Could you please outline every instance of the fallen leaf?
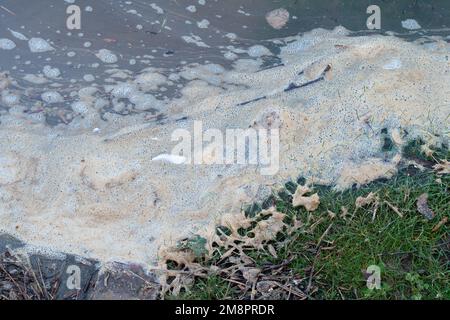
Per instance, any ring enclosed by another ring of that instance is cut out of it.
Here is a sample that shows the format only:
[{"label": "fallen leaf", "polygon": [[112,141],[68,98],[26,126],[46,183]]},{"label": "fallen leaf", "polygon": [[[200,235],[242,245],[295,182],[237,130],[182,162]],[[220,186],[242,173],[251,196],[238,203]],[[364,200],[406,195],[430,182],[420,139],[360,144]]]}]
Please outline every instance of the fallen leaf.
[{"label": "fallen leaf", "polygon": [[271,255],[275,258],[277,258],[278,257],[275,249],[270,243],[268,246],[268,250]]},{"label": "fallen leaf", "polygon": [[421,151],[428,157],[431,157],[433,155],[434,151],[434,150],[431,149],[430,146],[426,145],[422,145],[421,147]]},{"label": "fallen leaf", "polygon": [[294,207],[298,207],[302,206],[306,208],[307,211],[315,211],[318,207],[320,204],[320,199],[317,193],[310,196],[303,196],[307,193],[311,191],[309,187],[305,186],[298,186],[298,187],[293,197],[293,199],[292,203]]},{"label": "fallen leaf", "polygon": [[435,165],[433,168],[437,173],[438,175],[449,174],[450,174],[450,162],[446,160],[441,160],[441,163]]},{"label": "fallen leaf", "polygon": [[356,208],[361,208],[371,204],[375,204],[378,203],[378,198],[375,194],[371,192],[365,197],[361,197],[363,196],[358,197],[355,202]]},{"label": "fallen leaf", "polygon": [[428,195],[427,193],[423,193],[417,200],[417,208],[418,210],[426,219],[431,220],[434,218],[435,214],[429,207],[428,204]]},{"label": "fallen leaf", "polygon": [[257,268],[241,268],[241,271],[243,275],[244,279],[246,279],[249,283],[253,284],[256,283],[260,273],[261,273],[261,270]]}]

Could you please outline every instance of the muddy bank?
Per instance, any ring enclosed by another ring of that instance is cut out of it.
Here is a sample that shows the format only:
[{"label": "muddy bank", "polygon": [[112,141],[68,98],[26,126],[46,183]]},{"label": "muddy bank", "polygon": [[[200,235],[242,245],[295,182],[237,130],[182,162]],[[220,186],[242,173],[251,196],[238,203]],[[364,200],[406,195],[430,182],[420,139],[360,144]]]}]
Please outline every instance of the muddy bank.
[{"label": "muddy bank", "polygon": [[97,261],[83,258],[79,256],[69,255],[61,253],[50,256],[43,254],[34,254],[28,255],[25,244],[17,239],[5,234],[0,234],[0,300],[106,300],[154,300],[159,298],[159,286],[155,277],[147,272],[140,265],[113,263],[102,265]]}]

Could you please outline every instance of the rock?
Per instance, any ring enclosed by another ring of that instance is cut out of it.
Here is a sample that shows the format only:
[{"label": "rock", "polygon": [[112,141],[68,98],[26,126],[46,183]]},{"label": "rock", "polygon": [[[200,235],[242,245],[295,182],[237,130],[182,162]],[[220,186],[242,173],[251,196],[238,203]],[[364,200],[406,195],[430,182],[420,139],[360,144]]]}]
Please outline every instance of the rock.
[{"label": "rock", "polygon": [[92,286],[93,279],[95,279],[99,269],[97,261],[93,260],[84,259],[80,257],[72,255],[65,255],[62,257],[49,257],[39,254],[29,256],[32,268],[35,272],[38,275],[42,274],[43,281],[50,287],[56,283],[57,287],[56,294],[54,298],[58,300],[83,300],[87,298],[88,289]]},{"label": "rock", "polygon": [[141,266],[131,264],[113,263],[106,266],[101,272],[94,286],[89,293],[88,298],[92,300],[156,300],[160,291],[160,286],[155,276],[147,274]]}]

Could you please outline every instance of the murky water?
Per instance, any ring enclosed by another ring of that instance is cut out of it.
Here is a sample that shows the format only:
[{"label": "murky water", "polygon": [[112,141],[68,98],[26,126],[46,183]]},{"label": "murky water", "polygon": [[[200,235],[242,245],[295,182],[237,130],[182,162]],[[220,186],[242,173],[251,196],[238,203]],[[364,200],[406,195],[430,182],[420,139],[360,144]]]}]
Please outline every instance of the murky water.
[{"label": "murky water", "polygon": [[[227,54],[231,56],[229,48],[247,47],[257,43],[264,44],[277,53],[277,46],[266,40],[291,36],[317,28],[333,28],[338,25],[363,33],[381,33],[393,31],[404,37],[416,38],[425,35],[445,34],[445,29],[450,27],[450,4],[445,1],[354,1],[325,1],[287,0],[283,1],[257,0],[203,1],[126,1],[100,0],[96,1],[2,0],[0,10],[0,37],[12,40],[18,47],[14,50],[0,50],[0,70],[10,72],[14,78],[21,79],[17,85],[27,88],[29,94],[21,99],[29,104],[37,101],[46,86],[33,84],[22,79],[26,75],[42,74],[44,65],[59,69],[62,75],[50,85],[57,88],[64,97],[64,103],[48,108],[36,107],[25,112],[43,112],[49,126],[70,122],[74,116],[71,112],[70,105],[73,101],[70,92],[93,83],[105,83],[105,65],[99,63],[95,53],[102,49],[113,50],[120,58],[116,66],[135,74],[148,67],[163,68],[166,73],[175,71],[190,63],[218,63],[226,67],[230,65],[230,60],[223,57]],[[48,40],[56,50],[48,54],[37,55],[29,50],[27,42],[13,37],[10,30],[20,33],[28,38],[36,37]],[[269,11],[284,7],[289,13],[289,21],[282,29],[273,29],[264,18]],[[366,27],[367,7],[372,4],[379,4],[382,11],[381,30],[369,32]],[[67,15],[66,10],[72,2],[82,9],[80,30],[68,30],[66,26]],[[180,83],[172,83],[152,94],[162,100],[178,95]],[[401,27],[401,21],[414,17],[420,24],[421,29],[411,32]],[[133,111],[115,111],[109,106],[102,109],[102,113],[110,111],[126,115]],[[266,57],[266,64],[276,64],[276,60]],[[193,39],[194,43],[187,43],[182,37]],[[245,52],[236,56],[246,56]]]}]

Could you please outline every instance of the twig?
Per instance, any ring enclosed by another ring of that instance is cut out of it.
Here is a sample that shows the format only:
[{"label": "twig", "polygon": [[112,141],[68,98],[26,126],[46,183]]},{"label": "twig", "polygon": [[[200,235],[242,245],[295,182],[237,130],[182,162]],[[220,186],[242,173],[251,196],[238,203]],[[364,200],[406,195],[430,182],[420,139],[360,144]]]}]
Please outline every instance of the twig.
[{"label": "twig", "polygon": [[280,268],[285,266],[291,263],[296,257],[297,256],[293,256],[288,259],[287,259],[281,263],[276,265],[270,266],[263,268],[263,272]]},{"label": "twig", "polygon": [[261,96],[263,97],[259,97],[248,101],[243,102],[238,104],[237,106],[244,106],[251,103],[259,101],[265,99],[267,99],[267,96]]},{"label": "twig", "polygon": [[13,283],[17,288],[20,292],[22,294],[23,298],[28,300],[29,298],[29,297],[22,289],[10,274],[3,266],[4,265],[0,264],[0,267],[2,270]]},{"label": "twig", "polygon": [[286,65],[284,63],[280,63],[280,64],[269,66],[265,68],[263,68],[257,71],[256,73],[257,73],[268,70],[273,69],[284,66]]},{"label": "twig", "polygon": [[307,294],[297,289],[293,289],[292,286],[289,288],[277,282],[274,283],[282,289],[297,296],[298,297],[303,298],[301,299],[305,299],[307,298]]},{"label": "twig", "polygon": [[[327,72],[331,69],[331,65],[326,65],[328,66],[324,69],[322,73],[317,79],[306,82],[307,83],[297,84],[292,82],[282,91],[284,92],[288,92],[297,89],[305,87],[316,83],[321,81],[325,79],[325,76]],[[262,96],[257,98],[250,100],[237,104],[237,106],[242,106],[268,98],[268,96]],[[300,75],[304,74],[304,71],[300,71],[298,75]]]},{"label": "twig", "polygon": [[329,232],[331,229],[333,225],[333,223],[331,223],[319,239],[318,244],[317,242],[317,246],[318,248],[321,244],[324,238]]},{"label": "twig", "polygon": [[314,80],[312,80],[308,82],[298,85],[294,83],[290,83],[288,87],[285,90],[284,88],[284,92],[288,92],[293,90],[305,87],[313,84],[323,80],[326,79],[322,76]]},{"label": "twig", "polygon": [[312,279],[314,275],[315,271],[315,265],[318,257],[320,253],[320,247],[316,254],[312,265],[310,274],[308,282],[308,285],[305,291],[307,293],[309,293],[311,289],[312,285]]},{"label": "twig", "polygon": [[50,297],[47,290],[45,282],[43,278],[43,277],[41,269],[40,263],[38,260],[38,270],[40,275],[41,281],[43,286],[46,299],[49,299]]},{"label": "twig", "polygon": [[400,218],[403,218],[404,217],[402,213],[394,206],[387,201],[385,199],[384,203],[386,203],[392,210],[398,214]]},{"label": "twig", "polygon": [[16,16],[16,14],[12,11],[2,5],[0,5],[0,9],[1,8],[12,15]]}]

